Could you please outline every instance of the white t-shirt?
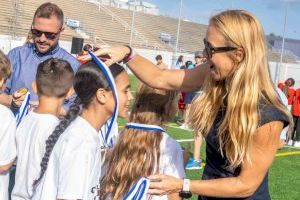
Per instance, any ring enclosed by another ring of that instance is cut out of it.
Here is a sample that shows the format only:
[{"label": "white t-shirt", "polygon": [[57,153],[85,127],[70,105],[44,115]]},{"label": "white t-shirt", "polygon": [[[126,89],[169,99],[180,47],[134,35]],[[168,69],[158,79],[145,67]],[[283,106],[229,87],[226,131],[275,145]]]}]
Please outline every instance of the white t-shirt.
[{"label": "white t-shirt", "polygon": [[[177,178],[181,178],[181,179],[185,177],[184,163],[183,158],[183,153],[181,147],[177,141],[172,138],[166,133],[162,133],[163,137],[160,144],[160,161],[159,172],[160,174],[169,175]],[[153,195],[151,199],[152,200],[168,200],[167,195],[161,196],[155,196]]]},{"label": "white t-shirt", "polygon": [[41,170],[40,165],[42,158],[45,152],[45,143],[48,138],[52,133],[55,128],[59,122],[58,118],[51,114],[40,114],[32,111],[25,117],[19,125],[17,129],[16,135],[17,149],[17,165],[15,179],[15,183],[12,194],[12,200],[30,199],[33,194],[33,190],[32,185],[34,181],[38,178]]},{"label": "white t-shirt", "polygon": [[[16,121],[11,111],[6,107],[0,104],[0,120],[1,124],[0,129],[0,166],[3,166],[13,162],[16,157],[16,148],[15,139],[16,125]],[[0,174],[0,199],[3,200],[7,200],[8,198],[9,173],[8,172],[4,174]]]},{"label": "white t-shirt", "polygon": [[97,187],[98,187],[101,170],[101,146],[97,131],[84,119],[82,117],[78,116],[70,125],[60,137],[56,143],[50,156],[47,169],[41,181],[36,188],[36,192],[33,197],[33,199],[40,200],[73,199],[79,199],[90,200],[97,196]]}]

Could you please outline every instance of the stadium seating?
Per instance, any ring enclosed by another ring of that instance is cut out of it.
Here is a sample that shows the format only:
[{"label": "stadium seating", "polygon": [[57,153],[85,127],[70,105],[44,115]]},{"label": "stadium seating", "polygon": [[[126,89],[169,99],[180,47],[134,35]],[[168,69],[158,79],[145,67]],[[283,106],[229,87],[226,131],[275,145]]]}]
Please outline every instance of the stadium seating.
[{"label": "stadium seating", "polygon": [[[80,27],[78,31],[66,26],[65,30],[61,36],[61,40],[71,41],[72,37],[83,37],[83,33],[88,36],[84,41],[97,45],[107,44],[112,45],[129,44],[131,35],[131,31],[132,11],[110,7],[103,5],[100,6],[90,2],[79,0],[50,0],[55,3],[63,9],[66,19],[76,20],[80,22]],[[136,47],[169,51],[173,52],[175,48],[178,20],[170,17],[153,15],[137,12],[135,14],[135,28],[136,32],[133,35],[132,45]],[[32,22],[32,18],[37,7],[47,1],[41,0],[6,0],[0,2],[0,35],[11,35],[17,37],[25,37],[28,33]],[[179,52],[190,53],[203,49],[203,40],[207,27],[206,25],[199,24],[182,20],[180,28],[180,34],[178,46]],[[161,40],[159,36],[161,32],[171,34],[171,41],[167,43]],[[279,54],[269,52],[269,56],[270,60],[278,61],[280,58]],[[294,61],[290,58],[284,57],[284,61]]]}]

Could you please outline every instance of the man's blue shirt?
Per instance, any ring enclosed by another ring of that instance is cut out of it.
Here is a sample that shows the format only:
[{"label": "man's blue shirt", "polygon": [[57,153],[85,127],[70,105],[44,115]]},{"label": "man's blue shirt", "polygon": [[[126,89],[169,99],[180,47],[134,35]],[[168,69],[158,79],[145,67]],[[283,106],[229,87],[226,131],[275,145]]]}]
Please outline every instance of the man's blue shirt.
[{"label": "man's blue shirt", "polygon": [[40,54],[36,49],[34,44],[29,43],[19,47],[14,48],[8,53],[8,57],[10,60],[13,68],[13,72],[11,76],[7,81],[6,86],[6,94],[12,94],[19,89],[23,87],[28,88],[31,94],[31,100],[38,100],[37,94],[34,93],[31,86],[32,83],[35,79],[38,65],[42,62],[49,58],[57,58],[62,59],[68,61],[75,72],[77,71],[80,65],[76,58],[70,54],[65,50],[58,45],[51,51],[45,54]]}]

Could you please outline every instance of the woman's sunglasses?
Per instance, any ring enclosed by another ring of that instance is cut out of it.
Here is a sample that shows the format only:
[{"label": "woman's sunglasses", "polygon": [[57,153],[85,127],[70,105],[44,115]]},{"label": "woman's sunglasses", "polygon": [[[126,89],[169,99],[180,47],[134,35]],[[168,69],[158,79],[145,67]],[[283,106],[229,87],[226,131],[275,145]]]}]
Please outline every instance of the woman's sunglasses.
[{"label": "woman's sunglasses", "polygon": [[205,51],[209,59],[212,58],[213,54],[218,53],[230,51],[237,49],[236,47],[213,47],[205,38],[204,41]]},{"label": "woman's sunglasses", "polygon": [[46,38],[50,40],[54,40],[58,35],[61,31],[60,29],[59,32],[55,33],[51,32],[45,32],[32,28],[31,31],[32,35],[37,36],[35,37],[40,37],[44,34]]}]

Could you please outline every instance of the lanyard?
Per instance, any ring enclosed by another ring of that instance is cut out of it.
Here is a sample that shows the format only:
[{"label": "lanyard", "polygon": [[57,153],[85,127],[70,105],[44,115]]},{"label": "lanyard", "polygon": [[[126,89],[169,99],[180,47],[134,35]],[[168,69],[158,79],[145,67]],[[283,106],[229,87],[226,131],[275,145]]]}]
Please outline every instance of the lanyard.
[{"label": "lanyard", "polygon": [[149,180],[147,178],[143,177],[139,179],[137,183],[134,184],[126,194],[123,199],[124,200],[146,200],[147,197],[147,193],[146,193],[149,187]]},{"label": "lanyard", "polygon": [[165,132],[165,130],[161,127],[156,125],[142,124],[138,123],[134,123],[130,122],[132,123],[127,123],[126,126],[126,128],[130,128],[146,131],[154,131]]},{"label": "lanyard", "polygon": [[24,117],[28,114],[29,106],[30,94],[31,93],[27,92],[24,100],[21,105],[17,114],[16,115],[16,116],[17,125],[18,127],[21,122],[23,118]]},{"label": "lanyard", "polygon": [[116,122],[117,118],[119,104],[117,90],[115,83],[114,78],[109,69],[104,62],[103,62],[91,52],[88,52],[91,56],[93,60],[98,66],[104,75],[107,80],[110,87],[112,91],[115,102],[115,107],[112,116],[111,120],[108,126],[107,131],[103,136],[104,140],[104,145],[108,147],[112,145],[113,141],[112,142],[113,135],[111,132],[113,124]]}]

